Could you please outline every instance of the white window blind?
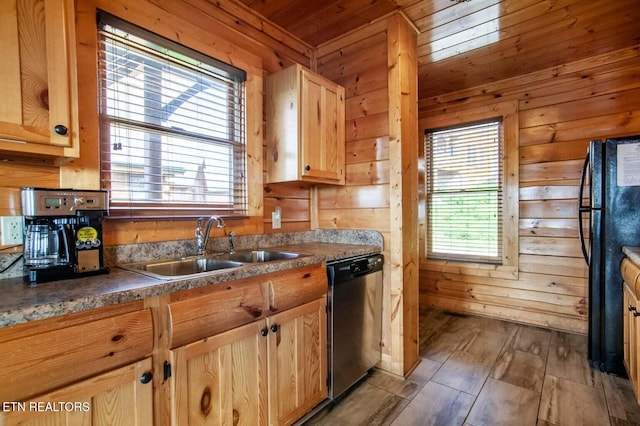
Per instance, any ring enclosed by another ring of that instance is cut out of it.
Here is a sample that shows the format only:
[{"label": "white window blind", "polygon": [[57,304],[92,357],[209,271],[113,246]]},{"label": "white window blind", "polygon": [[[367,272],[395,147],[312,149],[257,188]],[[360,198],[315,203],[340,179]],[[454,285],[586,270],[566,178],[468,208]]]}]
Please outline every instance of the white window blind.
[{"label": "white window blind", "polygon": [[229,216],[247,215],[246,175],[244,71],[213,59],[101,12],[99,16],[99,58],[101,145],[101,173],[103,186],[110,191],[110,215],[132,217],[188,217],[214,213]]},{"label": "white window blind", "polygon": [[438,259],[469,261],[488,263],[501,263],[502,257],[502,139],[501,119],[488,122],[477,123],[425,132],[426,178],[428,236],[426,240],[428,257]]}]

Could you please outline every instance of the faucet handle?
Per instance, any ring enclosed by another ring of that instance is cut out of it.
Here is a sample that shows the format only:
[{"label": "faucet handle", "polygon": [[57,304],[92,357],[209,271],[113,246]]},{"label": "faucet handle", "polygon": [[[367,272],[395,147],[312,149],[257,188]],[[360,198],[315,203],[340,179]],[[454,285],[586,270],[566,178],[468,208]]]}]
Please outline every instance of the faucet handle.
[{"label": "faucet handle", "polygon": [[200,235],[202,230],[202,224],[203,218],[198,218],[197,221],[195,232],[196,232],[196,236]]}]

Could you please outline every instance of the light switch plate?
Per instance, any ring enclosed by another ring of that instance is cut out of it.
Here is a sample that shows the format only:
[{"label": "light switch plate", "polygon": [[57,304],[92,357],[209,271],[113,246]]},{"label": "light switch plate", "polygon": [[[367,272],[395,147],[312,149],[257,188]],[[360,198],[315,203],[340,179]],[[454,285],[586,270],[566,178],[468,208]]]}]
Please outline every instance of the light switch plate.
[{"label": "light switch plate", "polygon": [[0,245],[18,245],[23,244],[23,221],[22,216],[4,216],[0,218],[0,228],[1,232],[0,237]]}]

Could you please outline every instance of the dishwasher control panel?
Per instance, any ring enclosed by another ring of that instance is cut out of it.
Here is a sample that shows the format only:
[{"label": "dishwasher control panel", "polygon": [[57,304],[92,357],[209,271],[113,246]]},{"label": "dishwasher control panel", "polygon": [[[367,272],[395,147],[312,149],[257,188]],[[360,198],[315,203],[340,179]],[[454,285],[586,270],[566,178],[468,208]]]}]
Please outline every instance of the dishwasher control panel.
[{"label": "dishwasher control panel", "polygon": [[378,263],[382,264],[382,258],[377,257],[369,257],[364,259],[358,260],[353,261],[350,265],[350,270],[352,274],[357,274],[370,271],[375,269]]},{"label": "dishwasher control panel", "polygon": [[383,256],[379,254],[375,255],[370,255],[363,257],[348,259],[332,262],[327,265],[327,269],[330,285],[333,282],[339,282],[348,279],[382,270],[383,266]]}]

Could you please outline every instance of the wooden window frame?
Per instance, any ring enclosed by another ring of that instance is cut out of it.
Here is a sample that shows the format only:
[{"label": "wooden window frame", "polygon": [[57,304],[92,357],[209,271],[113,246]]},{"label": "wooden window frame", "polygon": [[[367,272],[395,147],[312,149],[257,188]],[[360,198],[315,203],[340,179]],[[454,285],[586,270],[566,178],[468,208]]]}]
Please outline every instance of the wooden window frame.
[{"label": "wooden window frame", "polygon": [[[421,206],[419,215],[420,265],[422,269],[471,275],[518,280],[519,250],[519,231],[518,227],[519,213],[519,126],[517,101],[507,101],[475,108],[463,109],[442,114],[425,117],[420,120],[420,127],[423,131],[427,129],[449,127],[501,117],[503,126],[503,208],[502,240],[503,247],[501,264],[490,264],[470,262],[428,259],[426,255],[425,245],[427,236],[426,210],[426,193],[421,190],[419,202]],[[419,161],[424,162],[425,157],[424,144],[422,144]]]},{"label": "wooden window frame", "polygon": [[[128,120],[108,115],[103,110],[100,118],[102,152],[112,143],[107,126],[116,123],[140,132],[148,131],[155,134],[170,137],[182,137],[211,144],[230,147],[233,174],[229,176],[229,183],[232,187],[231,192],[232,202],[213,203],[197,199],[193,201],[168,201],[132,198],[125,200],[111,201],[111,217],[122,218],[183,218],[214,214],[235,218],[245,218],[248,212],[247,173],[246,103],[244,83],[247,79],[247,72],[170,40],[107,13],[100,12],[97,17],[100,22],[157,45],[159,54],[163,55],[162,47],[178,54],[184,55],[201,64],[193,66],[194,71],[218,77],[221,85],[226,80],[229,87],[233,87],[236,103],[234,108],[228,108],[232,111],[241,110],[237,116],[232,114],[228,117],[230,131],[235,134],[227,139],[221,136],[201,135],[196,132],[151,125],[147,123]],[[112,171],[110,158],[101,158],[101,173],[104,186],[110,188]],[[163,183],[159,181],[154,184],[159,188]],[[192,64],[183,65],[187,70]],[[194,164],[201,159],[194,157]],[[166,59],[159,58],[160,63]],[[204,158],[201,165],[204,169]],[[145,47],[139,49],[144,52]],[[161,165],[154,165],[159,169]],[[154,169],[151,173],[157,174]]]}]

